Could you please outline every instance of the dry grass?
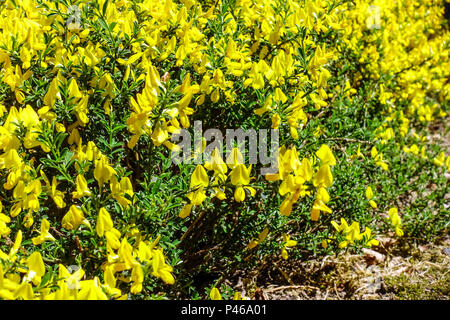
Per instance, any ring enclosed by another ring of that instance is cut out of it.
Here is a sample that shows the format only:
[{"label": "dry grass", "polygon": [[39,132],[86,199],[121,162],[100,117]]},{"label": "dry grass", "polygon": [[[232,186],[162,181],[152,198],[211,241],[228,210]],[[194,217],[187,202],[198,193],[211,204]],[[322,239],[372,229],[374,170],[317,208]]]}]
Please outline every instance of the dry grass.
[{"label": "dry grass", "polygon": [[347,299],[356,300],[385,299],[432,300],[450,299],[450,237],[447,233],[444,237],[432,244],[422,245],[410,245],[405,241],[400,241],[390,238],[383,238],[380,246],[372,250],[366,250],[361,255],[340,254],[336,257],[328,256],[320,260],[311,260],[303,262],[295,261],[281,261],[266,263],[259,268],[258,272],[239,279],[235,289],[243,291],[244,295],[257,299],[276,300],[280,299],[289,300],[324,300],[329,299],[336,300]]}]

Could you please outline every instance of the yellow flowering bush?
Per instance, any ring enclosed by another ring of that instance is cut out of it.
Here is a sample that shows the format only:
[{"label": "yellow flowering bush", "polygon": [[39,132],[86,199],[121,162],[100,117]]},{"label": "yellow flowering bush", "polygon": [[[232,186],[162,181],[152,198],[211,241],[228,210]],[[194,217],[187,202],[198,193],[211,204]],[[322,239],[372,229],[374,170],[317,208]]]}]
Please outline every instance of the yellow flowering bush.
[{"label": "yellow flowering bush", "polygon": [[[238,269],[250,270],[262,259],[284,260],[378,245],[377,232],[427,239],[442,232],[448,223],[448,208],[444,204],[448,186],[445,174],[450,170],[450,154],[431,138],[433,125],[448,124],[450,85],[448,81],[450,34],[442,0],[415,1],[241,0],[198,1],[194,0],[8,0],[0,3],[0,278],[0,299],[119,299],[206,298],[205,283],[193,275],[207,272],[216,281],[208,297],[223,299],[216,286]],[[176,140],[183,131],[195,135],[197,121],[206,129],[272,130],[280,140],[275,152],[276,172],[260,174],[265,164],[249,163],[249,156],[263,151],[231,144],[225,157],[219,148],[213,148],[209,159],[198,155],[208,148],[205,136],[196,142],[184,161],[173,162],[171,156],[182,149]],[[432,193],[402,206],[401,200],[410,192],[422,193],[431,183],[437,186]]]}]

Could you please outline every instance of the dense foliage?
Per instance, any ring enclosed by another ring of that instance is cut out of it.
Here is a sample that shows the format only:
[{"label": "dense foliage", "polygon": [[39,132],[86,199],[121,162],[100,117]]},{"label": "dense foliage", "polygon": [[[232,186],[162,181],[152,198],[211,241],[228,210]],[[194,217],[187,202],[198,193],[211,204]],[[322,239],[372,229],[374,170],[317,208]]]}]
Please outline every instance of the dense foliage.
[{"label": "dense foliage", "polygon": [[[439,141],[448,129],[450,52],[450,34],[442,0],[413,1],[367,0],[227,0],[207,1],[185,0],[55,1],[33,0],[7,0],[0,3],[0,299],[81,299],[240,298],[223,280],[231,278],[236,270],[253,270],[260,262],[299,259],[380,245],[377,234],[389,234],[412,241],[426,241],[446,230],[449,219],[447,192],[450,157]],[[170,152],[179,150],[172,138],[183,128],[193,133],[193,121],[201,121],[203,131],[210,129],[275,129],[279,134],[278,173],[260,175],[261,164],[248,165],[248,156],[235,147],[222,155],[217,148],[210,160],[195,161],[206,141],[192,147],[191,161],[173,164]],[[442,136],[434,134],[438,125]]]}]

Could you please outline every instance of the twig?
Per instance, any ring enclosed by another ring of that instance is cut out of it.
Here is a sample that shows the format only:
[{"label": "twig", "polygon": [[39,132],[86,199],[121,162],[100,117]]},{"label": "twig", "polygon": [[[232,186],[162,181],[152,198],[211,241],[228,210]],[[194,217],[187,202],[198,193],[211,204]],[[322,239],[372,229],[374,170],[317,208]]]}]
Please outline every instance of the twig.
[{"label": "twig", "polygon": [[339,300],[341,300],[341,298],[337,289],[336,283],[335,281],[334,286],[335,292],[337,297],[338,297]]},{"label": "twig", "polygon": [[76,244],[80,252],[83,253],[84,251],[84,250],[81,244],[78,236],[75,236],[75,238]]},{"label": "twig", "polygon": [[373,142],[364,140],[348,138],[338,137],[333,137],[329,138],[326,139],[330,140],[334,140],[350,142],[355,142],[367,144],[371,144],[370,145],[374,144]]},{"label": "twig", "polygon": [[265,293],[269,293],[283,290],[296,289],[304,289],[319,290],[319,288],[313,286],[305,285],[291,285],[287,286],[282,286],[270,289],[264,289],[264,291]]},{"label": "twig", "polygon": [[206,211],[202,211],[195,221],[191,224],[187,230],[183,235],[180,240],[180,243],[177,245],[180,245],[184,240],[192,231],[192,230],[198,223],[200,219],[204,216],[205,212]]},{"label": "twig", "polygon": [[63,237],[66,235],[62,233],[53,227],[50,227],[51,230],[55,232],[55,233],[61,237]]},{"label": "twig", "polygon": [[282,274],[285,279],[289,284],[294,285],[293,281],[292,280],[288,275],[288,274],[281,269],[276,262],[275,264],[274,262],[274,265],[278,271]]}]

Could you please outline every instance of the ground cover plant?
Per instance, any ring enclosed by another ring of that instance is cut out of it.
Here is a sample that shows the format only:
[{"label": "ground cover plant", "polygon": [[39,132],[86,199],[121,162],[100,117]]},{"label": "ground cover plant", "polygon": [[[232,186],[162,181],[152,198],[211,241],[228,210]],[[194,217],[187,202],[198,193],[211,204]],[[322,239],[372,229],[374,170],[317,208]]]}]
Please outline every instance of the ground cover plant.
[{"label": "ground cover plant", "polygon": [[[235,285],[236,275],[258,272],[270,266],[288,280],[292,279],[279,266],[290,261],[304,261],[383,247],[382,237],[398,238],[404,243],[423,244],[448,234],[450,161],[449,118],[450,31],[445,15],[445,1],[323,0],[247,0],[185,1],[161,0],[79,1],[7,0],[0,2],[0,299],[251,299]],[[261,174],[267,163],[250,163],[251,154],[261,155],[262,149],[253,150],[250,143],[214,149],[210,157],[201,157],[211,141],[205,138],[194,139],[198,122],[204,131],[238,129],[259,133],[270,128],[276,135],[263,141],[278,142],[274,157],[277,171]],[[193,140],[184,161],[173,162],[174,155],[181,150],[176,137],[186,131]]]}]

